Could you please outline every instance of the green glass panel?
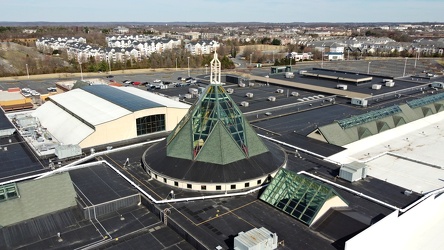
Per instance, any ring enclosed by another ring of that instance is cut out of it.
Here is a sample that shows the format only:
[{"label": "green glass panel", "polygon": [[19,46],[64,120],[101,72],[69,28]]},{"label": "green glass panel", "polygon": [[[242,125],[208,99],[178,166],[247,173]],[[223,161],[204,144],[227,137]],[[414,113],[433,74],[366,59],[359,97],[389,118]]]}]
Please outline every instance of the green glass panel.
[{"label": "green glass panel", "polygon": [[396,114],[401,112],[401,110],[399,106],[393,106],[391,107],[385,108],[368,112],[368,113],[363,114],[344,119],[338,121],[338,124],[344,129],[352,127],[376,120]]},{"label": "green glass panel", "polygon": [[417,99],[409,101],[407,103],[411,108],[415,108],[419,107],[436,102],[443,100],[444,100],[444,93],[440,93],[430,96],[424,97],[420,99]]},{"label": "green glass panel", "polygon": [[323,184],[306,177],[284,169],[281,169],[260,197],[260,199],[274,206],[280,210],[309,225],[313,219],[327,200],[334,196],[338,196],[336,192]]}]

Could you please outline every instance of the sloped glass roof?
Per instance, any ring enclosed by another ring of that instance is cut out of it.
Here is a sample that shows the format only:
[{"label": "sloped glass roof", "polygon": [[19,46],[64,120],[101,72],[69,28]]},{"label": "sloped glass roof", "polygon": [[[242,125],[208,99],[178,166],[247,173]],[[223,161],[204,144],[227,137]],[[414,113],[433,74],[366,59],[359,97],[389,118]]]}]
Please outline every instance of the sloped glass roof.
[{"label": "sloped glass roof", "polygon": [[429,96],[419,99],[412,100],[407,102],[407,103],[411,108],[415,108],[419,107],[436,102],[440,101],[444,99],[444,93],[440,93],[430,96]]},{"label": "sloped glass roof", "polygon": [[386,108],[372,111],[371,111],[367,113],[355,116],[337,121],[340,126],[344,129],[349,128],[369,122],[376,120],[396,114],[402,112],[402,111],[399,106],[394,106]]},{"label": "sloped glass roof", "polygon": [[240,110],[222,86],[221,81],[221,74],[220,61],[218,60],[217,53],[214,53],[214,58],[211,62],[210,85],[207,86],[200,97],[193,105],[181,121],[167,138],[167,156],[186,159],[215,164],[224,165],[268,152],[268,149],[244,117]]},{"label": "sloped glass roof", "polygon": [[245,148],[246,144],[245,140],[244,125],[244,119],[242,113],[238,108],[231,100],[222,86],[218,85],[210,85],[207,89],[206,93],[200,101],[200,107],[194,110],[192,122],[193,138],[194,143],[198,143],[205,142],[209,135],[212,131],[217,121],[221,121],[226,126],[240,148]]},{"label": "sloped glass roof", "polygon": [[[168,137],[167,144],[170,150],[167,150],[169,156],[180,157],[185,157],[188,159],[217,163],[223,165],[241,159],[267,152],[268,150],[261,140],[250,126],[240,110],[223,87],[219,84],[210,84]],[[193,148],[185,148],[177,146],[178,141],[186,141],[193,140],[189,145]],[[178,150],[187,150],[191,153],[187,158],[185,154],[178,152]],[[209,155],[199,156],[202,151]],[[205,149],[206,146],[212,149]],[[185,133],[184,130],[191,131]],[[218,161],[215,157],[220,157]]]},{"label": "sloped glass roof", "polygon": [[308,225],[310,225],[317,214],[326,201],[336,196],[339,196],[333,189],[314,180],[287,170],[281,169],[276,175],[260,197],[260,199],[280,210]]}]

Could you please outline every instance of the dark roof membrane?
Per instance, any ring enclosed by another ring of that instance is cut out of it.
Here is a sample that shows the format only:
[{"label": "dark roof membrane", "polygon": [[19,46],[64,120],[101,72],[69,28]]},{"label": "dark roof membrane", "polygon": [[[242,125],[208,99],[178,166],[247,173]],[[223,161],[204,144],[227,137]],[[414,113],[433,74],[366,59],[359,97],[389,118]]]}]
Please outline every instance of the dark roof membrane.
[{"label": "dark roof membrane", "polygon": [[163,105],[143,98],[124,91],[121,91],[117,88],[105,85],[91,85],[80,88],[83,90],[99,97],[115,104],[121,107],[133,112],[141,110],[159,107],[166,107]]}]

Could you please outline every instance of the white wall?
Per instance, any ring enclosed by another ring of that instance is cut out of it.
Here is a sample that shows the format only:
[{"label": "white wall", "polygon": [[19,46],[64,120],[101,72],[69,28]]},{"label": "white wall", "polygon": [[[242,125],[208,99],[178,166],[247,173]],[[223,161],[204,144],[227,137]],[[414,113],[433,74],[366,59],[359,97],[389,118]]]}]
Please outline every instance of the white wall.
[{"label": "white wall", "polygon": [[402,215],[398,216],[398,211],[395,211],[367,229],[346,242],[345,246],[345,250],[370,250],[379,249],[402,250],[416,250],[421,249],[434,250],[443,249],[444,243],[444,237],[442,237],[444,229],[444,198],[444,194],[437,197],[433,196],[420,203]]}]

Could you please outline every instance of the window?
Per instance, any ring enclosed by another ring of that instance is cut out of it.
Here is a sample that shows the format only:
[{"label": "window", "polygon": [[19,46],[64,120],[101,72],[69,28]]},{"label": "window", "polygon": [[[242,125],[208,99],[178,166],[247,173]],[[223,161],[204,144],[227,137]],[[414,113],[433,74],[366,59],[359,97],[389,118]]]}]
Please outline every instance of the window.
[{"label": "window", "polygon": [[257,181],[258,186],[260,183],[261,185],[261,180],[260,179],[258,180]]},{"label": "window", "polygon": [[17,198],[19,197],[18,190],[18,189],[15,183],[11,183],[13,184],[8,184],[1,186],[0,187],[0,202],[3,201],[10,199]]},{"label": "window", "polygon": [[192,188],[192,184],[187,184],[187,188],[190,189]]},{"label": "window", "polygon": [[219,185],[217,185],[216,188],[216,190],[221,190],[221,186]]},{"label": "window", "polygon": [[248,183],[249,182],[245,183],[245,188],[249,187],[251,185]]},{"label": "window", "polygon": [[179,184],[176,180],[174,183],[174,186],[179,186]]},{"label": "window", "polygon": [[206,190],[206,185],[201,185],[201,190]]},{"label": "window", "polygon": [[163,178],[164,183],[167,183],[167,179],[165,178]]},{"label": "window", "polygon": [[155,173],[154,178],[157,179],[157,174],[156,175]]},{"label": "window", "polygon": [[236,184],[232,184],[231,187],[231,189],[236,189]]},{"label": "window", "polygon": [[163,114],[158,114],[160,115],[155,115],[142,117],[136,119],[136,124],[137,136],[142,135],[165,130],[165,115]]}]

